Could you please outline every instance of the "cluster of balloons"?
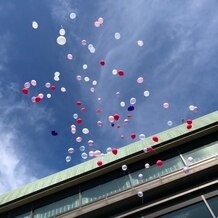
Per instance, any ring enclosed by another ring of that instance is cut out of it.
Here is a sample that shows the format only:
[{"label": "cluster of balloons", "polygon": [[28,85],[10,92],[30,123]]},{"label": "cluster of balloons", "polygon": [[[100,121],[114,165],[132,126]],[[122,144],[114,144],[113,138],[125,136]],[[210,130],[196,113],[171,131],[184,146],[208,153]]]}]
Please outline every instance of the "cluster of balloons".
[{"label": "cluster of balloons", "polygon": [[104,23],[104,19],[101,17],[99,17],[98,20],[97,19],[94,23],[94,26],[98,28],[99,27]]}]

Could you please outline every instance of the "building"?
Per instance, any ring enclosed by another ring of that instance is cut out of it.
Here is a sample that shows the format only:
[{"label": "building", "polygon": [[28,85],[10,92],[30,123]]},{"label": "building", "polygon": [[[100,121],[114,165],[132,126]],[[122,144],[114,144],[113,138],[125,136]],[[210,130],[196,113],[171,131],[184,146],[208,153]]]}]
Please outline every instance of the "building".
[{"label": "building", "polygon": [[[46,218],[50,217],[65,218],[77,217],[81,218],[132,217],[160,217],[167,218],[178,217],[182,218],[187,217],[205,218],[210,217],[218,217],[218,111],[192,121],[194,126],[190,129],[186,129],[186,123],[158,134],[159,142],[154,142],[151,137],[139,141],[119,149],[118,155],[108,154],[103,157],[94,159],[57,173],[24,186],[13,191],[0,196],[0,218],[25,218],[29,217],[38,218]],[[152,146],[154,150],[149,152],[144,152],[143,149],[148,146]],[[163,164],[160,168],[156,164],[156,160],[162,160]],[[103,165],[99,167],[96,163],[98,159],[103,160]],[[145,169],[145,163],[149,163],[150,167]],[[123,166],[126,165],[127,169]]]}]

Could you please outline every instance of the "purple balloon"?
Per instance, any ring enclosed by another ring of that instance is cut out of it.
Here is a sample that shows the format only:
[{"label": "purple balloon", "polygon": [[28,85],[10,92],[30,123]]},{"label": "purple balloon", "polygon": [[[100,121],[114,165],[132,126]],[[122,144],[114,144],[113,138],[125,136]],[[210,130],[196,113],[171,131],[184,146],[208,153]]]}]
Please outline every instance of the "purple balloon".
[{"label": "purple balloon", "polygon": [[53,136],[57,136],[59,134],[54,130],[52,130],[51,133]]},{"label": "purple balloon", "polygon": [[132,105],[128,107],[128,111],[133,111],[134,109],[134,105],[133,107]]}]

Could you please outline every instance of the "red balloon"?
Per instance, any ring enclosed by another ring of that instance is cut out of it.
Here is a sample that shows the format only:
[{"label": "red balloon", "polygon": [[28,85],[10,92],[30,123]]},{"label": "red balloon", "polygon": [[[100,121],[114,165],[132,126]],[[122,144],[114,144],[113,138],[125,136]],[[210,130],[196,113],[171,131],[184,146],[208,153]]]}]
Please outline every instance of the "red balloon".
[{"label": "red balloon", "polygon": [[82,118],[78,118],[76,122],[79,124],[83,123],[82,122]]},{"label": "red balloon", "polygon": [[81,112],[86,112],[86,110],[83,106],[83,108],[81,108]]},{"label": "red balloon", "polygon": [[22,91],[22,93],[26,95],[27,93],[28,95],[28,89],[27,88],[23,88]]},{"label": "red balloon", "polygon": [[117,124],[116,127],[119,128],[122,126],[119,124]]},{"label": "red balloon", "polygon": [[56,88],[53,84],[50,88],[53,92]]},{"label": "red balloon", "polygon": [[117,148],[113,148],[112,151],[112,152],[115,156],[116,154],[117,156],[118,150]]},{"label": "red balloon", "polygon": [[192,125],[191,124],[187,124],[186,128],[187,126],[187,129],[191,129],[192,127]]},{"label": "red balloon", "polygon": [[99,108],[97,108],[96,111],[96,113],[101,113],[103,111]]},{"label": "red balloon", "polygon": [[157,160],[156,164],[159,168],[160,167],[163,165],[163,161],[161,160]]},{"label": "red balloon", "polygon": [[103,163],[100,159],[97,163],[98,166],[102,166]]},{"label": "red balloon", "polygon": [[128,118],[132,118],[132,115],[130,114],[127,115]]},{"label": "red balloon", "polygon": [[82,102],[81,104],[81,101],[77,101],[76,104],[77,106],[81,106]]},{"label": "red balloon", "polygon": [[147,151],[149,152],[153,151],[153,147],[152,146],[148,146],[150,147],[147,147]]},{"label": "red balloon", "polygon": [[119,76],[124,76],[124,71],[123,70],[119,70],[118,73]]},{"label": "red balloon", "polygon": [[188,124],[192,124],[192,119],[191,121],[190,119],[185,122]]},{"label": "red balloon", "polygon": [[35,99],[35,102],[38,103],[42,100],[41,99],[38,95]]},{"label": "red balloon", "polygon": [[114,114],[113,118],[114,116],[114,120],[117,120],[115,121],[119,120],[119,115],[118,114]]},{"label": "red balloon", "polygon": [[100,60],[100,65],[103,66],[105,65],[105,61],[104,60]]},{"label": "red balloon", "polygon": [[152,139],[154,142],[158,142],[159,140],[157,136],[153,136]]},{"label": "red balloon", "polygon": [[136,134],[134,133],[132,133],[131,136],[132,139],[135,139],[136,138]]}]

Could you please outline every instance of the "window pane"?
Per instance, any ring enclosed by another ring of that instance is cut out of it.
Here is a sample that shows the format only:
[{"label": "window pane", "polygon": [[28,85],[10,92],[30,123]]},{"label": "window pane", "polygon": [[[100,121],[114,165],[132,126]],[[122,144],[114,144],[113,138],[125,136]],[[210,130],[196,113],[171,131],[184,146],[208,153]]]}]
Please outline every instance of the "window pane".
[{"label": "window pane", "polygon": [[218,216],[218,196],[208,199],[207,200],[207,201],[213,212],[216,216],[217,218]]},{"label": "window pane", "polygon": [[186,207],[173,212],[167,214],[159,217],[164,218],[202,218],[210,218],[212,217],[204,202],[203,201],[196,204],[189,206]]},{"label": "window pane", "polygon": [[[204,146],[193,150],[189,152],[183,154],[184,159],[185,159],[187,164],[190,165],[194,164],[195,163],[199,162],[214,156],[217,155],[218,155],[218,142],[214,142],[212,143]],[[190,156],[193,160],[190,161]]]},{"label": "window pane", "polygon": [[125,190],[131,187],[130,181],[128,176],[125,176],[118,178],[108,182],[82,192],[82,204],[86,204],[106,197],[111,195]]},{"label": "window pane", "polygon": [[34,211],[34,218],[48,218],[56,215],[70,210],[75,208],[79,206],[79,195],[73,195],[75,196],[71,196],[58,201],[42,207],[35,210]]},{"label": "window pane", "polygon": [[[131,173],[132,178],[132,182],[134,186],[156,179],[160,177],[178,170],[183,168],[184,166],[184,165],[180,157],[178,156],[164,161],[162,167],[158,167],[155,165],[150,166],[148,169],[144,168],[135,172]],[[142,174],[143,176],[144,177],[140,177],[139,174]]]}]

